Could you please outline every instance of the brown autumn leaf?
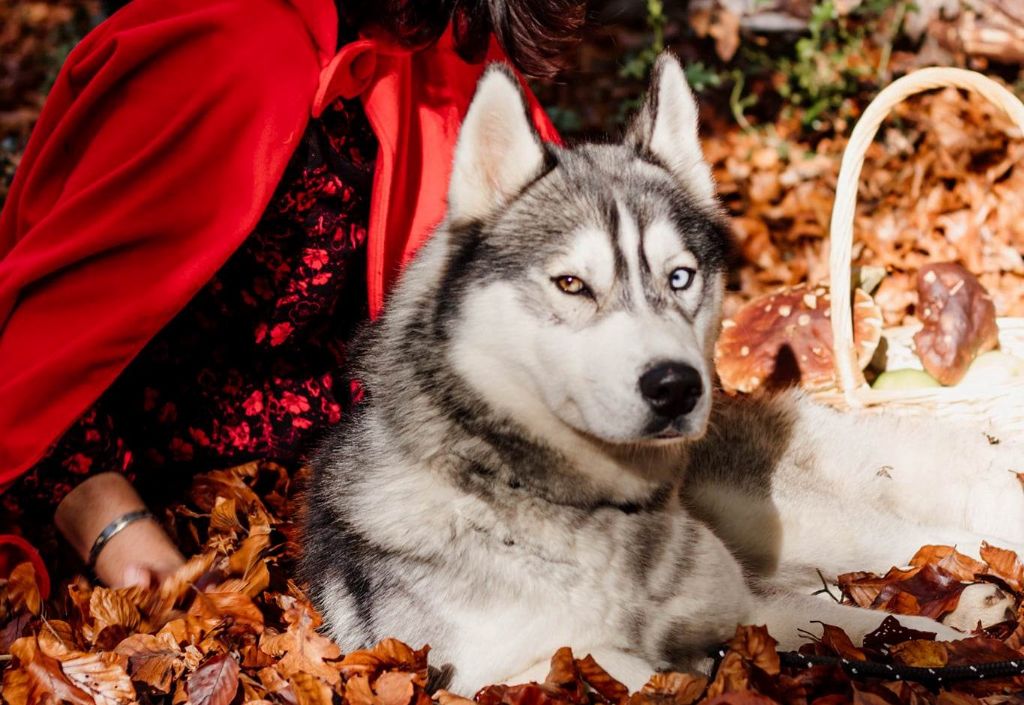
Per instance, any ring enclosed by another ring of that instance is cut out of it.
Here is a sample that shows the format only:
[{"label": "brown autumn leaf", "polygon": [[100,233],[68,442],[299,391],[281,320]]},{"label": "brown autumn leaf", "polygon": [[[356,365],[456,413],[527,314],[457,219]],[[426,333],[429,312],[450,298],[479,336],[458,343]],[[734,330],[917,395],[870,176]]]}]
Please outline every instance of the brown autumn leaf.
[{"label": "brown autumn leaf", "polygon": [[217,497],[210,514],[210,533],[221,533],[234,536],[245,530],[238,518],[236,500],[232,498]]},{"label": "brown autumn leaf", "polygon": [[3,601],[9,603],[11,613],[23,611],[35,616],[40,615],[41,605],[41,600],[34,566],[27,561],[16,566],[11,572],[2,586]]},{"label": "brown autumn leaf", "polygon": [[901,705],[898,696],[894,693],[882,687],[875,687],[865,682],[855,682],[853,685],[853,705]]},{"label": "brown autumn leaf", "polygon": [[982,702],[975,696],[965,693],[956,693],[948,691],[944,691],[939,693],[936,701],[936,705],[982,705]]},{"label": "brown autumn leaf", "polygon": [[864,661],[868,660],[866,655],[862,649],[855,646],[847,634],[840,628],[832,625],[822,624],[823,632],[821,639],[821,644],[837,655],[848,660],[855,661]]},{"label": "brown autumn leaf", "polygon": [[187,614],[206,619],[223,621],[228,623],[228,628],[237,631],[250,631],[260,635],[264,629],[263,615],[248,595],[240,592],[203,592],[196,595]]},{"label": "brown autumn leaf", "polygon": [[379,699],[381,705],[409,705],[413,698],[416,688],[416,674],[398,671],[389,671],[380,675],[373,684],[373,688]]},{"label": "brown autumn leaf", "polygon": [[345,701],[351,705],[382,705],[381,700],[374,691],[368,677],[361,674],[349,678],[345,683],[345,687],[344,691]]},{"label": "brown autumn leaf", "polygon": [[747,691],[750,683],[749,662],[739,654],[733,651],[729,651],[719,664],[715,677],[708,687],[707,692],[707,697],[714,697],[725,693],[741,691]]},{"label": "brown autumn leaf", "polygon": [[550,660],[550,668],[543,685],[552,687],[561,692],[559,696],[572,702],[585,702],[587,698],[586,685],[582,680],[573,653],[569,647],[560,647]]},{"label": "brown autumn leaf", "polygon": [[311,608],[292,598],[282,597],[282,603],[289,605],[284,617],[289,626],[283,634],[267,630],[260,638],[260,649],[273,657],[280,657],[277,667],[286,678],[300,672],[316,675],[332,685],[338,683],[340,676],[337,663],[330,663],[340,658],[340,650],[337,645],[315,631],[317,626]]},{"label": "brown autumn leaf", "polygon": [[67,622],[60,620],[46,620],[37,634],[38,645],[41,651],[52,658],[61,660],[82,649],[88,648],[85,644],[79,644],[75,629]]},{"label": "brown autumn leaf", "polygon": [[[706,677],[683,673],[669,672],[653,674],[647,683],[643,686],[639,692],[630,698],[630,705],[642,705],[653,702],[662,703],[666,705],[691,705],[699,699],[708,685],[708,681]],[[633,699],[640,696],[635,703]]]},{"label": "brown autumn leaf", "polygon": [[297,698],[294,687],[291,682],[283,678],[279,672],[273,667],[264,667],[257,672],[257,676],[264,689],[270,694],[276,695],[282,700],[288,703],[297,703]]},{"label": "brown autumn leaf", "polygon": [[82,690],[90,695],[95,705],[127,705],[136,701],[136,693],[126,669],[127,658],[114,653],[104,652],[93,652],[61,661],[61,667],[66,676]]},{"label": "brown autumn leaf", "polygon": [[839,576],[837,581],[840,588],[857,605],[899,614],[920,615],[938,619],[956,608],[961,594],[966,585],[949,572],[931,563],[908,570],[894,568],[881,577],[868,573],[852,573]]},{"label": "brown autumn leaf", "polygon": [[320,679],[310,674],[298,673],[289,679],[295,699],[296,705],[331,705],[333,696],[331,688]]},{"label": "brown autumn leaf", "polygon": [[92,590],[89,600],[89,613],[92,619],[92,632],[97,636],[109,627],[122,627],[129,632],[134,630],[141,624],[141,616],[136,605],[131,602],[123,591],[115,590],[102,587],[97,587]]},{"label": "brown autumn leaf", "polygon": [[817,698],[813,701],[814,705],[850,705],[851,701],[849,697],[845,694],[837,694],[833,694],[824,696]]},{"label": "brown autumn leaf", "polygon": [[262,563],[262,559],[270,544],[270,535],[266,533],[252,533],[240,543],[238,549],[230,556],[228,566],[232,574],[245,576],[259,563]]},{"label": "brown autumn leaf", "polygon": [[736,691],[720,694],[704,702],[704,705],[778,705],[778,701],[766,696],[750,691]]},{"label": "brown autumn leaf", "polygon": [[229,705],[233,700],[238,689],[240,668],[236,660],[229,654],[219,654],[214,656],[196,670],[187,680],[186,690],[188,694],[190,705]]},{"label": "brown autumn leaf", "polygon": [[1015,552],[989,545],[987,542],[983,542],[980,551],[981,558],[987,563],[993,574],[1001,579],[1014,591],[1019,593],[1024,591],[1024,567]]},{"label": "brown autumn leaf", "polygon": [[428,647],[416,650],[395,639],[386,639],[371,648],[349,652],[337,666],[345,679],[358,675],[366,675],[372,678],[385,669],[393,668],[403,670],[412,670],[422,674],[425,684]]},{"label": "brown autumn leaf", "polygon": [[890,653],[897,664],[914,667],[933,668],[943,667],[947,665],[949,658],[949,654],[943,643],[934,641],[914,640],[894,645],[890,648]]},{"label": "brown autumn leaf", "polygon": [[780,670],[780,662],[776,649],[777,641],[769,635],[766,626],[738,626],[734,636],[728,645],[729,649],[742,657],[769,675],[777,675]]},{"label": "brown autumn leaf", "polygon": [[63,703],[74,705],[94,705],[93,699],[67,676],[61,668],[60,662],[42,652],[35,637],[23,637],[12,644],[10,654],[18,660],[16,666],[7,668],[3,677],[3,698],[10,705],[45,705]]},{"label": "brown autumn leaf", "polygon": [[915,574],[919,569],[904,570],[893,567],[883,577],[872,573],[861,571],[839,575],[836,582],[839,587],[858,607],[871,608],[875,603],[883,589]]},{"label": "brown autumn leaf", "polygon": [[896,682],[886,682],[881,686],[894,694],[899,702],[904,705],[933,705],[934,701],[932,693],[923,685],[919,683],[913,683],[906,681],[900,681]]},{"label": "brown autumn leaf", "polygon": [[910,565],[918,568],[930,565],[943,570],[958,580],[965,582],[973,582],[977,575],[985,575],[988,571],[987,566],[983,563],[957,551],[952,546],[934,545],[928,545],[921,548],[910,561]]},{"label": "brown autumn leaf", "polygon": [[33,615],[27,612],[21,612],[14,615],[0,627],[0,654],[9,652],[10,646],[13,642],[22,637],[30,635],[34,630],[34,622]]},{"label": "brown autumn leaf", "polygon": [[211,551],[206,551],[191,557],[173,574],[164,580],[157,591],[150,592],[144,608],[147,613],[155,617],[158,621],[162,621],[175,605],[179,604],[187,595],[191,595],[200,579],[210,571],[217,560],[217,556]]},{"label": "brown autumn leaf", "polygon": [[585,658],[576,661],[575,665],[581,679],[607,701],[611,703],[618,703],[629,697],[629,689],[613,677],[599,665],[592,655],[588,654]]},{"label": "brown autumn leaf", "polygon": [[220,619],[210,619],[194,616],[188,616],[183,618],[177,618],[169,621],[162,626],[158,633],[167,633],[178,643],[198,644],[202,642],[204,636],[208,634],[220,623]]},{"label": "brown autumn leaf", "polygon": [[250,506],[256,504],[262,504],[254,491],[245,483],[244,476],[249,472],[240,466],[226,470],[220,470],[204,473],[196,478],[190,490],[190,497],[200,509],[208,513],[212,513],[219,499],[224,500],[233,500],[243,511],[247,511]]},{"label": "brown autumn leaf", "polygon": [[253,565],[239,578],[230,578],[218,584],[209,591],[214,592],[235,592],[242,593],[251,597],[256,597],[269,587],[271,578],[269,568],[266,561],[260,560]]},{"label": "brown autumn leaf", "polygon": [[440,705],[476,705],[475,701],[452,693],[444,689],[440,689],[435,694],[435,698]]},{"label": "brown autumn leaf", "polygon": [[567,705],[574,702],[567,698],[565,692],[549,684],[528,683],[512,685],[495,685],[487,686],[479,691],[473,699],[480,705]]},{"label": "brown autumn leaf", "polygon": [[563,686],[575,683],[579,677],[579,673],[577,669],[573,653],[569,647],[561,647],[555,652],[550,661],[550,668],[548,674],[545,679],[545,682],[557,686]]},{"label": "brown autumn leaf", "polygon": [[212,514],[219,499],[234,501],[238,510],[244,513],[250,527],[254,526],[269,527],[274,523],[265,506],[251,487],[246,483],[245,478],[258,474],[258,461],[227,470],[219,470],[199,475],[193,483],[190,496],[201,510]]},{"label": "brown autumn leaf", "polygon": [[1009,647],[1000,640],[983,636],[974,636],[950,642],[943,642],[949,655],[949,665],[953,666],[974,664],[1007,660],[1016,660],[1021,657],[1021,653]]},{"label": "brown autumn leaf", "polygon": [[115,652],[128,658],[128,670],[133,680],[144,683],[158,692],[169,693],[172,680],[178,678],[185,668],[186,664],[183,652],[169,632],[161,632],[156,635],[141,633],[134,634],[125,639],[115,648]]}]

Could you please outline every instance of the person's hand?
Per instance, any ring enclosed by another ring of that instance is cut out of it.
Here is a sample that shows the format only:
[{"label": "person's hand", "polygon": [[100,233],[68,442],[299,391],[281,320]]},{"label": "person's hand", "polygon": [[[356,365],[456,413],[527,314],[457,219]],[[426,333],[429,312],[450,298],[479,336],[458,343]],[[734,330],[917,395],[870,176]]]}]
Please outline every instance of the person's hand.
[{"label": "person's hand", "polygon": [[[154,520],[146,518],[135,521],[113,536],[100,552],[95,567],[95,573],[102,582],[111,587],[155,584],[174,572],[184,561],[179,551],[161,527]],[[117,473],[103,473],[90,478],[71,491],[56,509],[55,520],[57,527],[85,562],[95,540],[108,524],[127,513],[145,509],[145,505],[129,481]]]}]

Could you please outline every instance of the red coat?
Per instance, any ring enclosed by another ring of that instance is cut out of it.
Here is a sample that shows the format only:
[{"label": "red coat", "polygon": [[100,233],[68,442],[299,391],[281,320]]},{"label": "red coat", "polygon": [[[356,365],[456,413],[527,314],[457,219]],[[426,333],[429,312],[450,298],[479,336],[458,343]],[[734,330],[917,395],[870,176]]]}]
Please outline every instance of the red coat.
[{"label": "red coat", "polygon": [[[484,64],[468,64],[455,55],[449,35],[428,49],[411,51],[380,37],[366,37],[336,52],[338,20],[333,0],[135,0],[88,35],[69,56],[53,88],[21,162],[0,219],[0,488],[30,468],[48,448],[104,391],[148,341],[181,310],[247,237],[266,207],[310,118],[338,97],[360,96],[379,143],[368,234],[368,291],[371,314],[376,315],[398,271],[441,219],[456,134]],[[531,96],[533,116],[545,139],[558,138],[543,112]],[[494,44],[487,59],[504,58]]]}]

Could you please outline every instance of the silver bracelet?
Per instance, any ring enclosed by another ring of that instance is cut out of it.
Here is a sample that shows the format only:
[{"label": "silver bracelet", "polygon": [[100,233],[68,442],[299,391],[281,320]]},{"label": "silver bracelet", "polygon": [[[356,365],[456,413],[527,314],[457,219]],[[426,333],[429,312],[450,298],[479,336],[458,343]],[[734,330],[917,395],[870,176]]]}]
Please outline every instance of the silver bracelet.
[{"label": "silver bracelet", "polygon": [[94,569],[98,557],[102,550],[111,539],[131,524],[142,519],[155,519],[154,515],[146,509],[129,512],[114,519],[102,530],[95,540],[89,552],[87,564],[90,570]]}]

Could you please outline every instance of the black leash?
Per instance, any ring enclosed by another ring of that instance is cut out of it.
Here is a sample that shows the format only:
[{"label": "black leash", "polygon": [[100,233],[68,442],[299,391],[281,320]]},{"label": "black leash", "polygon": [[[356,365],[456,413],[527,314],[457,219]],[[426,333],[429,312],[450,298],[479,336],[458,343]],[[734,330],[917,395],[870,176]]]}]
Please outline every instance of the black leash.
[{"label": "black leash", "polygon": [[1024,675],[1024,657],[1020,660],[991,662],[972,665],[947,666],[935,668],[903,666],[867,661],[854,661],[839,657],[817,656],[809,656],[794,652],[779,652],[780,664],[787,667],[808,668],[818,665],[838,666],[852,679],[878,678],[888,680],[904,680],[940,686],[946,684],[964,681],[1014,677]]},{"label": "black leash", "polygon": [[[936,686],[965,681],[1024,676],[1024,656],[1019,660],[1008,660],[970,665],[947,666],[935,668],[903,666],[869,661],[857,661],[839,657],[806,655],[795,652],[778,652],[781,666],[793,668],[810,668],[816,666],[838,666],[853,680],[864,679],[900,680],[916,682]],[[715,651],[716,668],[728,651],[722,648]]]}]

